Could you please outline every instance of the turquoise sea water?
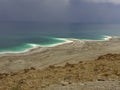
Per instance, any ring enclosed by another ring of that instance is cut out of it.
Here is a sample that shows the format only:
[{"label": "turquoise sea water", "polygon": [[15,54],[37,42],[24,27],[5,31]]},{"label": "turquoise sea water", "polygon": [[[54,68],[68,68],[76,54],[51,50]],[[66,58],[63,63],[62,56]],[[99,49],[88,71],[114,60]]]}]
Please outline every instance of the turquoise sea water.
[{"label": "turquoise sea water", "polygon": [[100,24],[64,24],[45,24],[37,22],[1,22],[0,25],[0,51],[1,53],[10,52],[21,52],[34,47],[37,46],[47,46],[55,44],[62,43],[66,42],[66,40],[60,38],[67,38],[84,39],[99,40],[103,40],[107,34],[107,36],[120,36],[120,25],[112,24],[106,24],[108,25]]}]

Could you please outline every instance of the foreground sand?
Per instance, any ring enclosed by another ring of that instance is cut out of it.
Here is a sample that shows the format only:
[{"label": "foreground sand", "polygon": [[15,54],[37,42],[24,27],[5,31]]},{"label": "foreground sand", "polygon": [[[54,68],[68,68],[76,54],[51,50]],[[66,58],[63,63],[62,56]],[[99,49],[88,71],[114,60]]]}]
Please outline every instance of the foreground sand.
[{"label": "foreground sand", "polygon": [[[52,65],[53,66],[49,66],[49,67],[42,70],[37,70],[33,67],[32,67],[29,69],[25,69],[15,73],[6,73],[0,74],[0,90],[120,90],[120,54],[106,54],[108,55],[104,55],[97,58],[99,59],[88,61],[81,61],[77,64],[70,64],[68,63],[64,66],[63,67],[59,66],[56,67]],[[94,86],[95,85],[97,86]]]},{"label": "foreground sand", "polygon": [[[109,40],[105,41],[88,41],[72,40],[73,42],[53,47],[51,47],[37,48],[25,53],[17,54],[8,54],[0,55],[0,90],[42,90],[40,89],[47,90],[95,90],[120,90],[120,68],[119,70],[120,64],[120,38],[114,37]],[[93,86],[94,83],[97,86]],[[102,86],[104,87],[101,89],[101,85]],[[108,53],[112,53],[113,54],[108,54]]]}]

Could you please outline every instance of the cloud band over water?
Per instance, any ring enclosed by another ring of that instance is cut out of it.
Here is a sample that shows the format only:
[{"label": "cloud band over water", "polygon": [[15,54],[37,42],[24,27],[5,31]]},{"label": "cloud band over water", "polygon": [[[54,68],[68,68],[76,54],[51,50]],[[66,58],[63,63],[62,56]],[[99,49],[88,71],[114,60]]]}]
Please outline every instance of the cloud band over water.
[{"label": "cloud band over water", "polygon": [[72,22],[89,23],[100,23],[98,22],[107,23],[119,23],[120,21],[120,17],[119,19],[120,13],[120,1],[118,0],[0,0],[0,21],[31,21],[48,22],[67,22],[71,23]]}]

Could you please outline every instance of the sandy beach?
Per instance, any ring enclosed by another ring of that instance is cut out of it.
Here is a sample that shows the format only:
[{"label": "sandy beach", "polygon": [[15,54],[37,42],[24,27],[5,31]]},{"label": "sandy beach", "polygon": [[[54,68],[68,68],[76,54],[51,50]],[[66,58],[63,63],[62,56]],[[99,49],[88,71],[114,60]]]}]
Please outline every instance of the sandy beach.
[{"label": "sandy beach", "polygon": [[115,37],[108,40],[101,41],[87,40],[80,40],[70,39],[72,42],[62,44],[57,46],[51,47],[37,47],[36,49],[32,49],[29,51],[24,53],[8,54],[1,54],[0,57],[0,72],[11,72],[21,70],[25,68],[34,67],[39,69],[47,67],[50,65],[63,65],[67,62],[72,63],[78,63],[80,61],[84,61],[93,60],[97,58],[99,56],[104,55],[110,53],[120,53],[120,39],[116,37]]},{"label": "sandy beach", "polygon": [[[48,71],[52,73],[51,75],[53,75],[54,72],[53,71],[56,69],[59,72],[63,73],[63,76],[60,76],[58,75],[57,79],[55,79],[55,81],[52,82],[52,81],[50,82],[49,81],[38,81],[43,84],[43,83],[49,82],[49,84],[50,86],[48,88],[46,84],[42,86],[40,85],[39,89],[35,89],[35,87],[33,87],[33,89],[30,89],[29,84],[27,88],[24,88],[24,89],[12,89],[12,90],[111,90],[110,87],[108,89],[106,85],[105,88],[101,89],[94,89],[98,87],[91,87],[93,85],[93,83],[96,84],[96,86],[104,85],[104,83],[106,83],[113,88],[112,90],[119,90],[120,89],[119,79],[120,78],[119,75],[114,78],[114,76],[113,77],[108,75],[108,79],[103,79],[105,77],[99,78],[96,78],[98,76],[98,74],[95,74],[96,73],[96,71],[94,71],[94,74],[92,72],[82,73],[82,72],[87,72],[88,68],[90,68],[91,67],[90,71],[93,70],[92,68],[95,68],[94,66],[97,64],[99,64],[101,63],[104,64],[105,63],[105,65],[107,68],[108,66],[114,67],[114,69],[117,67],[117,69],[115,69],[119,71],[119,60],[120,60],[120,38],[116,37],[109,38],[109,40],[104,40],[104,41],[95,41],[95,40],[75,40],[75,39],[69,39],[71,42],[68,43],[64,43],[65,44],[58,45],[53,47],[38,47],[34,49],[31,49],[30,51],[24,53],[16,53],[16,54],[2,54],[0,55],[0,72],[1,74],[4,73],[5,74],[5,77],[4,78],[1,78],[0,84],[3,83],[7,85],[12,85],[10,83],[13,83],[14,86],[14,83],[13,82],[15,80],[15,82],[18,82],[19,80],[17,78],[24,77],[25,75],[31,77],[28,75],[33,74],[34,77],[34,74],[33,73],[37,73],[38,71],[39,73],[43,73],[43,74],[48,75]],[[63,78],[62,77],[67,75],[67,73],[64,72],[64,70],[68,70],[69,66],[73,65],[73,67],[70,67],[72,71],[71,71],[71,75],[73,75],[72,82],[70,82],[70,84],[72,83],[72,86],[68,84],[68,83],[63,81]],[[77,79],[75,79],[77,76],[78,74],[74,74],[78,72],[76,70],[80,71],[80,74],[83,75],[83,76],[86,75],[86,77],[85,78],[83,78],[80,76],[80,80],[77,78]],[[82,65],[84,64],[86,66],[86,70],[85,71],[80,69],[75,69],[75,67],[79,67],[82,68]],[[9,86],[9,89],[7,87],[3,87],[0,85],[0,90],[3,90],[3,88],[4,88],[4,90],[11,90]],[[31,71],[25,74],[21,74],[22,71],[26,70],[26,73],[28,69],[31,68],[30,70]],[[16,73],[17,72],[18,74],[11,76],[11,73]],[[60,87],[59,84],[57,83],[62,82],[62,85]],[[5,82],[7,82],[7,80],[12,82],[9,82],[9,84]],[[80,84],[81,82],[84,82],[84,85]],[[52,80],[53,77],[49,78],[49,80]],[[91,78],[88,78],[90,74],[91,75]],[[103,58],[105,54],[105,59]],[[100,82],[96,82],[96,79],[97,81],[100,81]],[[6,73],[9,73],[7,76]],[[70,89],[70,86],[71,86],[72,89]],[[82,89],[83,86],[85,89]],[[107,58],[107,57],[111,57],[111,58]],[[111,58],[113,58],[113,62]],[[66,67],[66,63],[68,63]],[[40,75],[42,79],[42,75]],[[113,79],[109,81],[109,79]],[[41,88],[41,87],[45,87],[45,88]],[[117,61],[114,61],[115,60],[117,59]],[[109,62],[109,59],[110,59],[110,62]],[[98,65],[98,66],[101,66],[101,65]],[[111,70],[111,71],[114,71],[114,70]],[[46,71],[46,72],[43,72],[43,71]],[[88,78],[88,79],[85,79],[85,78]],[[64,84],[65,84],[65,87],[64,87]],[[116,67],[114,67],[116,65]],[[58,73],[59,75],[60,73]],[[37,74],[35,74],[35,75],[37,75]],[[36,78],[37,76],[35,76]],[[16,79],[14,79],[15,77]],[[21,80],[22,78],[20,78]],[[103,82],[102,84],[101,82]],[[115,84],[116,82],[117,84]],[[76,87],[76,85],[78,86]],[[112,87],[112,85],[114,86]],[[116,85],[118,85],[118,87]],[[81,89],[79,89],[81,87]],[[40,71],[43,70],[43,71]],[[101,72],[100,72],[101,75]],[[33,82],[36,83],[36,82]],[[115,89],[118,88],[118,89]]]}]

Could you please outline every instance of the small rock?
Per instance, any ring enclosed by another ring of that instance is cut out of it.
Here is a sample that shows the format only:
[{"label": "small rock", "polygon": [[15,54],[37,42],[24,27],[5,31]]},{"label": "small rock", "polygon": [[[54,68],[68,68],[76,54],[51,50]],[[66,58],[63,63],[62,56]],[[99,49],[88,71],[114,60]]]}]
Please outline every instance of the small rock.
[{"label": "small rock", "polygon": [[41,85],[41,88],[45,88],[47,86],[45,85]]},{"label": "small rock", "polygon": [[33,67],[29,68],[32,70],[37,70]]},{"label": "small rock", "polygon": [[68,85],[69,83],[70,82],[61,81],[61,85],[64,86]]},{"label": "small rock", "polygon": [[84,86],[85,84],[84,83],[80,83],[80,85]]},{"label": "small rock", "polygon": [[54,65],[50,65],[49,68],[54,69],[56,67]]},{"label": "small rock", "polygon": [[99,81],[106,81],[103,79],[96,79]]},{"label": "small rock", "polygon": [[24,73],[25,73],[29,72],[29,69],[24,69]]}]

